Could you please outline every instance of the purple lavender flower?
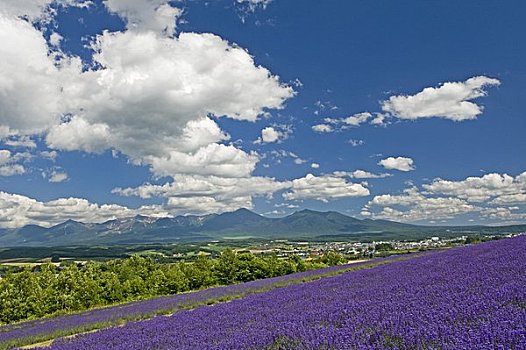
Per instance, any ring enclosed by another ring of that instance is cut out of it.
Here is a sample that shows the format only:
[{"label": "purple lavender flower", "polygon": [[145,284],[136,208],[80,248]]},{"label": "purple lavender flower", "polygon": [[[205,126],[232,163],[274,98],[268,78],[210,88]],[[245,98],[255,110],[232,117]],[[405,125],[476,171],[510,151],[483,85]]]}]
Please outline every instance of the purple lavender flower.
[{"label": "purple lavender flower", "polygon": [[[100,328],[105,325],[111,325],[128,321],[142,319],[161,314],[172,313],[199,305],[207,302],[219,301],[241,296],[262,290],[274,288],[279,285],[330,273],[349,268],[348,264],[321,269],[302,272],[284,276],[259,280],[241,284],[207,289],[192,293],[186,293],[112,306],[79,313],[8,325],[0,327],[0,349],[6,347],[10,342],[26,338],[38,339],[55,334],[73,334],[77,331],[83,331]],[[367,263],[352,264],[353,268]]]},{"label": "purple lavender flower", "polygon": [[[68,339],[58,340],[51,346],[52,350],[102,349],[371,349],[526,349],[526,237],[520,237],[459,248],[343,274],[333,277],[271,290],[265,293],[255,294],[231,302],[202,307],[144,321],[131,322],[122,327],[115,327]],[[225,288],[246,288],[244,285]]]}]

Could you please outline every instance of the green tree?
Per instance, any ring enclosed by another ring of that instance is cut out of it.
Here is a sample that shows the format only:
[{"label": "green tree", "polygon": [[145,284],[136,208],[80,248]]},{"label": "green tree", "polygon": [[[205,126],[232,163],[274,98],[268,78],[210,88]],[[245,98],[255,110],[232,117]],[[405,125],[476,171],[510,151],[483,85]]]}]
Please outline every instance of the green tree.
[{"label": "green tree", "polygon": [[169,265],[164,268],[164,274],[166,278],[165,287],[165,294],[175,294],[181,292],[186,291],[190,289],[189,282],[188,278],[186,276],[181,267],[181,263]]},{"label": "green tree", "polygon": [[200,254],[196,260],[192,263],[187,263],[182,265],[184,273],[188,282],[190,289],[200,289],[204,287],[208,287],[214,285],[218,283],[212,271],[213,264],[204,254]]},{"label": "green tree", "polygon": [[219,283],[224,284],[231,284],[236,282],[237,271],[238,267],[238,260],[235,252],[231,249],[227,249],[222,252],[217,262],[215,269],[218,279]]},{"label": "green tree", "polygon": [[335,252],[325,252],[318,261],[329,266],[333,266],[343,264],[347,261],[345,259],[342,255]]}]

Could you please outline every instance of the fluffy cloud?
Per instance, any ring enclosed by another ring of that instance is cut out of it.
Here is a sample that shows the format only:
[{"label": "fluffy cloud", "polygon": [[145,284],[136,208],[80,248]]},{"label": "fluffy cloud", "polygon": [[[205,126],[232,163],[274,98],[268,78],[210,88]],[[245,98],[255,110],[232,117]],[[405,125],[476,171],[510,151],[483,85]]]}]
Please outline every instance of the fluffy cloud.
[{"label": "fluffy cloud", "polygon": [[[230,137],[221,130],[211,116],[253,121],[270,109],[282,109],[284,101],[294,95],[293,89],[283,84],[265,68],[255,65],[253,58],[243,48],[231,44],[214,34],[181,33],[176,37],[171,37],[179,10],[171,7],[167,1],[123,0],[107,0],[104,5],[127,21],[128,30],[123,32],[103,32],[92,44],[95,69],[83,70],[80,58],[66,56],[58,50],[50,50],[42,34],[29,23],[5,12],[0,15],[0,58],[3,63],[0,67],[0,126],[3,134],[22,137],[43,133],[49,148],[66,151],[78,150],[95,153],[113,149],[127,155],[134,164],[150,166],[155,175],[171,175],[182,173],[249,177],[258,160],[257,156],[223,143]],[[35,9],[50,3],[42,2]]]},{"label": "fluffy cloud", "polygon": [[41,16],[53,0],[4,0],[0,6],[0,11],[6,14],[14,17],[23,16],[27,16],[33,19]]},{"label": "fluffy cloud", "polygon": [[68,174],[64,172],[55,170],[53,170],[49,176],[49,177],[48,181],[52,183],[59,183],[68,180]]},{"label": "fluffy cloud", "polygon": [[104,3],[108,10],[118,15],[126,21],[128,30],[156,31],[168,35],[173,35],[176,27],[176,19],[183,12],[179,9],[170,5],[168,0],[151,0],[147,1],[141,0],[105,0]]},{"label": "fluffy cloud", "polygon": [[402,195],[387,194],[375,196],[362,210],[362,215],[401,221],[413,221],[443,219],[449,219],[461,214],[472,213],[477,213],[483,218],[511,222],[517,222],[526,219],[526,213],[521,212],[521,205],[526,204],[526,172],[514,177],[506,174],[489,174],[479,177],[470,177],[457,181],[437,179],[427,184],[422,184],[423,192],[415,187],[407,188]]},{"label": "fluffy cloud", "polygon": [[406,157],[389,157],[379,161],[378,164],[386,169],[404,171],[402,172],[407,172],[415,169],[414,165],[412,164],[414,163],[413,159]]},{"label": "fluffy cloud", "polygon": [[47,44],[41,32],[37,31],[31,24],[24,20],[8,16],[0,12],[0,59],[2,63],[0,67],[0,126],[8,130],[8,134],[17,134],[26,135],[35,134],[45,131],[49,126],[60,123],[60,117],[69,100],[65,98],[64,85],[70,79],[75,80],[75,76],[81,72],[79,60],[65,58],[57,61],[58,57],[53,54],[48,54]]},{"label": "fluffy cloud", "polygon": [[11,176],[24,174],[26,172],[25,167],[19,164],[8,164],[10,165],[6,165],[0,166],[0,176],[4,176],[6,177]]},{"label": "fluffy cloud", "polygon": [[371,125],[379,126],[383,126],[383,127],[387,126],[388,122],[386,120],[389,116],[388,114],[376,113],[376,115],[370,122]]},{"label": "fluffy cloud", "polygon": [[161,185],[146,184],[136,188],[127,188],[125,189],[117,188],[112,192],[127,196],[137,196],[142,198],[163,197],[186,197],[209,196],[215,197],[219,199],[230,197],[244,197],[254,195],[270,196],[275,192],[288,186],[288,182],[279,182],[272,178],[262,177],[238,178],[228,178],[215,176],[185,175],[175,175],[174,182]]},{"label": "fluffy cloud", "polygon": [[[138,114],[147,112],[153,124],[182,120],[184,124],[190,120],[203,117],[210,113],[219,116],[225,115],[235,119],[253,121],[262,114],[264,108],[281,108],[285,99],[293,96],[293,90],[289,87],[280,84],[278,78],[271,75],[267,69],[255,65],[253,59],[244,49],[230,44],[218,36],[211,34],[181,33],[176,39],[160,37],[154,32],[135,32],[129,31],[122,33],[105,33],[99,37],[95,45],[96,53],[93,58],[105,68],[97,72],[98,79],[96,88],[103,88],[86,103],[93,111],[94,119],[101,118],[102,113],[111,110],[118,112],[111,122],[120,122],[123,118],[135,120]],[[93,99],[103,103],[102,110],[95,109]],[[109,103],[111,98],[115,99],[114,104]]]},{"label": "fluffy cloud", "polygon": [[353,178],[360,179],[369,179],[384,178],[392,176],[391,174],[387,173],[375,174],[367,171],[361,170],[355,170],[349,175]]},{"label": "fluffy cloud", "polygon": [[254,142],[255,144],[266,143],[271,143],[280,142],[288,138],[292,132],[292,128],[288,125],[275,125],[268,127],[264,128],[261,132],[261,136]]},{"label": "fluffy cloud", "polygon": [[305,177],[293,180],[292,183],[291,190],[283,194],[283,197],[288,200],[315,199],[323,202],[327,202],[330,200],[354,197],[362,197],[370,194],[369,190],[362,184],[358,184],[349,182],[343,177],[332,174],[317,176],[308,173]]},{"label": "fluffy cloud", "polygon": [[483,108],[470,100],[487,95],[486,94],[485,88],[491,86],[498,86],[501,81],[484,76],[477,76],[469,79],[463,82],[446,82],[437,87],[427,87],[420,92],[414,95],[407,95],[392,96],[387,100],[382,102],[382,110],[391,114],[401,119],[413,119],[437,117],[458,121],[474,119],[483,112]]},{"label": "fluffy cloud", "polygon": [[298,157],[294,159],[294,163],[298,165],[301,165],[306,163],[307,161],[304,159]]},{"label": "fluffy cloud", "polygon": [[[368,216],[372,216],[377,219],[386,219],[398,221],[419,221],[424,220],[447,219],[453,218],[458,215],[473,212],[479,209],[462,199],[450,197],[444,198],[427,197],[415,188],[410,188],[405,190],[403,194],[399,195],[394,195],[388,194],[376,196],[368,203],[362,211],[362,215]],[[371,213],[371,209],[376,209],[378,206],[382,209],[378,212]]]},{"label": "fluffy cloud", "polygon": [[116,188],[112,192],[125,196],[137,196],[143,198],[161,197],[167,199],[166,209],[174,214],[195,213],[205,213],[231,211],[242,207],[251,208],[253,204],[252,199],[257,196],[271,197],[274,192],[290,187],[291,182],[279,182],[272,178],[263,177],[231,178],[214,176],[186,175],[175,175],[174,182],[161,185],[146,184],[135,188]]},{"label": "fluffy cloud", "polygon": [[346,125],[355,126],[359,126],[364,123],[368,121],[372,116],[372,114],[368,112],[362,112],[364,113],[359,113],[348,117],[343,119],[342,122],[346,124]]},{"label": "fluffy cloud", "polygon": [[[281,108],[283,101],[293,95],[292,89],[283,85],[264,68],[255,66],[252,57],[243,49],[232,46],[217,36],[209,34],[182,33],[175,39],[159,37],[153,32],[106,33],[98,38],[96,60],[105,68],[100,71],[91,72],[97,79],[87,100],[79,102],[85,112],[83,118],[92,125],[106,125],[111,136],[109,142],[111,146],[143,164],[151,164],[155,172],[161,168],[160,174],[166,174],[166,169],[178,167],[183,158],[191,171],[198,171],[205,161],[217,158],[226,161],[233,157],[234,163],[226,164],[220,168],[240,166],[239,161],[248,160],[243,168],[253,169],[254,157],[230,146],[223,146],[216,143],[227,139],[217,125],[205,115],[228,116],[235,119],[253,121],[268,108]],[[206,171],[218,166],[213,163]]]},{"label": "fluffy cloud", "polygon": [[25,196],[0,192],[0,227],[7,228],[11,228],[20,227],[29,224],[35,224],[48,227],[62,222],[69,219],[85,222],[103,222],[107,220],[133,216],[139,214],[152,214],[154,210],[160,215],[166,215],[167,214],[158,208],[143,207],[138,209],[130,209],[119,205],[111,204],[99,205],[80,198],[62,198],[46,202],[42,202]]},{"label": "fluffy cloud", "polygon": [[7,146],[18,148],[36,148],[36,144],[34,140],[27,136],[22,136],[18,137],[14,137],[6,139],[4,142]]},{"label": "fluffy cloud", "polygon": [[311,168],[315,169],[319,169],[320,168],[320,164],[316,163],[311,163]]},{"label": "fluffy cloud", "polygon": [[264,143],[270,143],[277,142],[280,138],[280,134],[277,130],[272,127],[267,127],[262,130],[261,135],[262,133],[260,140]]},{"label": "fluffy cloud", "polygon": [[516,212],[520,209],[517,207],[498,207],[494,208],[486,208],[481,211],[481,216],[491,219],[510,221],[517,221],[526,220],[526,213]]},{"label": "fluffy cloud", "polygon": [[[205,212],[231,210],[251,205],[253,196],[267,195],[282,187],[282,183],[251,176],[260,157],[255,152],[247,152],[228,142],[231,137],[220,128],[215,119],[225,117],[245,121],[255,121],[270,110],[283,108],[285,101],[295,95],[294,90],[265,68],[255,64],[253,57],[243,48],[216,35],[204,33],[180,33],[175,37],[176,21],[182,12],[165,0],[105,0],[105,7],[125,20],[127,29],[119,32],[105,31],[91,42],[93,66],[86,67],[79,57],[71,57],[60,51],[60,37],[53,35],[48,43],[42,33],[20,16],[52,19],[54,13],[49,6],[66,5],[84,6],[89,2],[72,0],[48,1],[44,0],[4,1],[0,6],[0,61],[0,137],[15,146],[30,145],[30,136],[39,135],[50,149],[39,155],[54,161],[58,151],[82,151],[96,154],[107,150],[127,156],[131,163],[149,167],[155,175],[173,177],[174,183],[190,185],[192,179],[213,184],[217,188],[228,188],[222,181],[246,186],[246,193],[236,194],[229,187],[230,197],[219,190],[214,194],[195,196],[167,195],[166,208],[174,212]],[[23,166],[10,161],[0,171],[4,175],[24,172]],[[68,175],[61,171],[47,174],[49,181],[65,181]],[[278,134],[278,141],[287,137],[290,130],[280,126],[271,126]],[[251,6],[265,6],[268,2],[250,2]],[[30,219],[17,222],[34,222],[39,220]],[[266,141],[273,137],[267,132]],[[46,203],[34,204],[46,207]]]},{"label": "fluffy cloud", "polygon": [[0,165],[2,165],[10,161],[11,159],[11,152],[8,150],[0,150]]},{"label": "fluffy cloud", "polygon": [[61,35],[55,32],[51,34],[50,37],[49,41],[51,46],[57,48],[59,47],[61,42],[62,42],[63,38]]},{"label": "fluffy cloud", "polygon": [[55,161],[58,155],[59,154],[55,151],[43,151],[39,153],[41,157],[48,160]]},{"label": "fluffy cloud", "polygon": [[0,176],[11,176],[24,174],[26,171],[23,165],[17,164],[15,162],[26,160],[31,155],[24,153],[18,153],[13,155],[10,150],[0,150]]},{"label": "fluffy cloud", "polygon": [[415,119],[436,117],[458,121],[476,119],[483,111],[483,107],[471,101],[487,94],[485,88],[500,85],[500,80],[483,76],[475,76],[463,82],[447,82],[435,87],[428,87],[414,95],[403,95],[391,96],[388,100],[380,102],[383,113],[375,113],[363,112],[344,118],[325,118],[324,123],[315,125],[311,128],[316,132],[325,133],[343,130],[350,127],[357,127],[367,122],[372,125],[385,127],[389,122],[389,118],[396,117],[400,119],[417,120]]},{"label": "fluffy cloud", "polygon": [[167,157],[146,157],[146,162],[150,164],[155,173],[162,176],[174,176],[178,174],[189,174],[214,175],[228,177],[249,177],[255,168],[256,164],[259,160],[258,156],[254,153],[247,153],[230,145],[226,145],[213,143],[203,147],[199,148],[196,152],[188,153],[172,150]]},{"label": "fluffy cloud", "polygon": [[465,199],[470,202],[482,202],[490,200],[496,204],[511,204],[526,203],[526,172],[515,177],[505,174],[492,173],[484,175],[480,177],[469,177],[463,180],[457,181],[452,181],[440,179],[435,179],[432,183],[423,185],[423,188],[430,193],[437,194],[450,195]]},{"label": "fluffy cloud", "polygon": [[313,126],[312,125],[312,130],[319,133],[329,133],[334,131],[334,129],[331,125],[325,124],[318,124]]},{"label": "fluffy cloud", "polygon": [[386,115],[379,113],[373,114],[369,112],[362,112],[343,118],[325,118],[323,124],[314,125],[312,128],[315,132],[323,132],[327,133],[337,131],[341,131],[353,127],[358,127],[367,122],[372,125],[378,125],[382,126],[385,125],[385,121]]},{"label": "fluffy cloud", "polygon": [[242,207],[249,208],[253,207],[253,198],[260,196],[271,198],[274,193],[283,190],[290,190],[282,195],[286,200],[313,199],[325,202],[336,199],[343,198],[365,196],[369,195],[369,190],[362,184],[356,184],[346,181],[346,175],[336,174],[324,175],[319,177],[309,174],[302,178],[289,181],[278,181],[272,178],[265,177],[231,178],[212,176],[188,175],[176,175],[173,182],[160,185],[145,184],[135,188],[116,188],[112,192],[124,196],[135,196],[145,199],[156,197],[166,198],[167,202],[164,208],[172,214],[191,213],[199,214],[204,213],[231,211]]},{"label": "fluffy cloud", "polygon": [[33,20],[40,18],[45,15],[50,16],[49,11],[49,6],[53,4],[67,6],[86,7],[91,4],[91,0],[3,0],[0,4],[0,12],[13,17],[27,17]]},{"label": "fluffy cloud", "polygon": [[526,203],[526,191],[525,193],[524,190],[520,193],[505,194],[497,197],[491,202],[494,204],[522,204]]},{"label": "fluffy cloud", "polygon": [[46,137],[47,145],[51,148],[68,151],[79,150],[94,153],[100,153],[110,147],[110,133],[108,125],[101,123],[90,124],[84,119],[80,117],[73,117],[70,121],[54,126],[50,129]]}]

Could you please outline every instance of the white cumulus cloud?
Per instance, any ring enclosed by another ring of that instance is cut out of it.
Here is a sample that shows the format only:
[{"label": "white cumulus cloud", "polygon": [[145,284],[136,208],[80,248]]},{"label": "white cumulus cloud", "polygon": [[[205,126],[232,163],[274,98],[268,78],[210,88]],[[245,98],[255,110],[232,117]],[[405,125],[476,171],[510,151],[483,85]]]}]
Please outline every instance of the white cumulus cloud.
[{"label": "white cumulus cloud", "polygon": [[229,211],[244,207],[253,208],[253,198],[260,196],[270,198],[277,191],[290,187],[290,182],[281,182],[271,178],[264,177],[232,178],[213,176],[189,175],[176,175],[173,182],[162,185],[145,184],[135,188],[116,188],[112,192],[125,196],[137,196],[141,198],[148,198],[157,197],[168,198],[165,208],[173,214],[193,213],[197,214]]},{"label": "white cumulus cloud", "polygon": [[329,133],[334,131],[334,129],[331,125],[327,124],[318,124],[313,126],[312,125],[312,130],[319,133]]},{"label": "white cumulus cloud", "polygon": [[490,200],[496,204],[509,204],[526,203],[526,171],[514,177],[507,174],[490,173],[479,177],[469,177],[459,181],[455,181],[440,179],[436,179],[429,184],[422,185],[427,192],[437,194],[450,195],[465,199],[471,202],[482,202]]},{"label": "white cumulus cloud", "polygon": [[[439,219],[451,219],[458,215],[477,211],[479,209],[462,199],[450,197],[428,197],[421,193],[414,187],[405,190],[403,194],[399,195],[395,195],[387,194],[376,196],[370,201],[362,211],[362,215],[371,216],[376,219],[384,219],[408,222]],[[380,211],[370,212],[376,208],[380,208]]]},{"label": "white cumulus cloud", "polygon": [[351,126],[359,126],[364,123],[368,121],[372,116],[372,114],[368,112],[363,112],[348,117],[341,120],[344,123]]},{"label": "white cumulus cloud", "polygon": [[481,211],[481,216],[491,219],[498,220],[511,221],[515,221],[519,222],[526,219],[526,213],[522,212],[516,212],[520,209],[517,207],[497,207],[495,208],[486,208]]},{"label": "white cumulus cloud", "polygon": [[404,95],[392,96],[387,100],[382,102],[382,110],[395,116],[401,119],[415,119],[436,117],[459,121],[475,119],[482,113],[483,107],[471,101],[486,95],[485,87],[500,85],[500,81],[496,79],[483,76],[477,76],[468,79],[463,82],[446,82],[437,87],[427,87],[420,92],[414,95]]},{"label": "white cumulus cloud", "polygon": [[[127,21],[128,29],[121,32],[105,32],[97,37],[92,44],[94,64],[97,68],[83,70],[80,58],[67,56],[57,49],[51,51],[40,30],[6,10],[0,12],[0,61],[0,127],[3,137],[20,138],[41,134],[50,149],[65,151],[78,150],[97,154],[110,148],[127,156],[135,164],[149,166],[157,176],[170,176],[182,173],[249,177],[258,161],[257,155],[243,151],[234,145],[223,144],[230,137],[219,128],[213,117],[227,117],[240,120],[253,121],[266,114],[268,109],[281,109],[286,100],[295,94],[292,88],[282,83],[264,67],[255,64],[252,56],[244,49],[214,34],[200,33],[181,33],[176,37],[171,37],[180,10],[161,0],[107,0],[104,5]],[[47,6],[50,2],[40,2],[32,8],[41,9]],[[25,6],[18,6],[17,11],[29,13]],[[61,1],[69,5],[75,1]]]},{"label": "white cumulus cloud", "polygon": [[[295,91],[264,67],[256,64],[247,50],[214,34],[206,33],[175,33],[177,20],[183,12],[170,0],[107,0],[103,2],[107,9],[121,17],[126,22],[126,30],[116,32],[106,31],[95,37],[91,44],[93,65],[87,67],[80,57],[69,56],[61,51],[59,34],[52,35],[48,43],[42,32],[22,17],[53,19],[55,13],[49,6],[87,6],[89,1],[71,0],[48,1],[42,0],[9,1],[0,3],[0,131],[1,142],[8,140],[12,147],[25,146],[32,147],[31,138],[36,136],[46,142],[48,149],[37,155],[54,161],[58,151],[82,151],[96,154],[107,150],[127,156],[132,164],[149,167],[155,176],[167,176],[175,179],[181,176],[210,177],[209,182],[223,177],[229,181],[259,181],[252,174],[260,158],[257,153],[244,151],[233,143],[228,143],[230,136],[219,127],[215,119],[225,117],[243,121],[255,121],[270,110],[283,108],[285,101],[295,95]],[[217,196],[198,200],[177,196],[169,197],[165,205],[190,211],[193,203],[202,212],[209,203],[208,211],[232,209],[249,204],[258,193],[249,193],[234,198],[228,203]],[[5,175],[25,172],[22,165],[11,161],[4,164],[0,173]],[[47,177],[52,181],[65,181],[67,173],[57,171]],[[287,138],[289,131],[277,126],[271,126],[280,133],[279,139]],[[269,2],[250,3],[262,7]]]},{"label": "white cumulus cloud", "polygon": [[501,223],[517,223],[526,219],[526,214],[524,206],[526,202],[526,171],[514,177],[507,174],[493,173],[478,177],[469,177],[456,181],[452,180],[436,179],[430,183],[423,184],[421,190],[414,186],[407,189],[401,194],[385,194],[375,196],[362,210],[362,215],[371,217],[403,221],[413,221],[445,219],[452,219],[459,215],[470,213],[478,214],[480,219],[488,219]]},{"label": "white cumulus cloud", "polygon": [[182,11],[178,8],[174,7],[169,4],[170,0],[151,0],[147,1],[141,0],[105,0],[104,4],[110,11],[117,14],[126,21],[128,30],[150,30],[170,35],[174,34],[176,27],[176,18],[180,16]]},{"label": "white cumulus cloud", "polygon": [[76,116],[67,122],[51,127],[46,137],[46,141],[48,146],[55,149],[69,151],[80,150],[92,153],[100,153],[110,147],[110,134],[109,125],[102,123],[89,124],[84,118]]},{"label": "white cumulus cloud", "polygon": [[389,157],[379,161],[378,164],[386,169],[393,170],[397,170],[405,172],[411,171],[415,169],[413,159],[406,157]]},{"label": "white cumulus cloud", "polygon": [[324,123],[316,125],[312,127],[313,130],[319,132],[326,132],[341,131],[353,127],[358,127],[365,123],[369,121],[371,125],[372,124],[384,125],[383,124],[384,117],[380,114],[373,116],[373,114],[369,112],[362,112],[343,118],[324,118]]},{"label": "white cumulus cloud", "polygon": [[288,125],[276,125],[272,126],[266,127],[261,131],[261,136],[254,142],[255,144],[266,143],[279,143],[288,138],[292,132],[292,128]]},{"label": "white cumulus cloud", "polygon": [[[42,132],[51,126],[60,123],[60,117],[69,101],[65,96],[64,84],[70,81],[74,81],[81,70],[78,60],[65,58],[57,62],[55,55],[49,54],[47,44],[42,34],[26,21],[15,17],[10,17],[0,11],[0,59],[1,63],[0,68],[0,126],[8,130],[8,134],[25,136]],[[60,63],[59,68],[56,63]]]},{"label": "white cumulus cloud", "polygon": [[13,155],[10,150],[0,150],[0,176],[5,176],[5,177],[24,174],[26,170],[24,166],[20,164],[17,164],[17,162],[26,160],[32,156],[28,153],[17,153]]},{"label": "white cumulus cloud", "polygon": [[367,187],[362,184],[353,183],[348,181],[343,177],[331,174],[319,176],[308,174],[305,177],[293,180],[290,191],[283,193],[283,197],[288,200],[313,199],[325,202],[336,199],[368,196],[370,193]]},{"label": "white cumulus cloud", "polygon": [[384,178],[392,176],[391,174],[387,173],[385,173],[377,174],[362,170],[359,169],[354,171],[349,175],[353,178],[360,179],[369,179]]},{"label": "white cumulus cloud", "polygon": [[68,180],[68,174],[64,172],[55,170],[54,171],[53,170],[49,176],[49,177],[48,181],[52,183],[59,183]]},{"label": "white cumulus cloud", "polygon": [[89,0],[3,0],[0,3],[0,11],[12,17],[27,17],[32,20],[35,20],[43,17],[52,15],[49,10],[49,6],[53,4],[65,6],[85,7],[90,6],[92,2]]},{"label": "white cumulus cloud", "polygon": [[0,166],[0,176],[5,176],[5,177],[24,174],[26,172],[25,167],[19,164],[8,164],[10,165],[6,165]]},{"label": "white cumulus cloud", "polygon": [[9,138],[4,141],[4,143],[8,146],[16,148],[28,148],[33,149],[31,148],[36,148],[37,146],[34,140],[27,136],[22,136],[18,137],[15,137]]}]

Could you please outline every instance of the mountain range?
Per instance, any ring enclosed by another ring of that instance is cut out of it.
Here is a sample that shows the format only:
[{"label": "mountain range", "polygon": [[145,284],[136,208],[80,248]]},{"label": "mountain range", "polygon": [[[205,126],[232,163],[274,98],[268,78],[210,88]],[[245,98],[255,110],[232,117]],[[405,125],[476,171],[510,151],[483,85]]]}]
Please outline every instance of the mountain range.
[{"label": "mountain range", "polygon": [[200,216],[191,215],[166,218],[139,216],[112,220],[102,223],[84,223],[70,220],[48,228],[35,225],[27,225],[21,228],[0,230],[0,247],[29,246],[61,246],[72,245],[160,243],[188,242],[235,239],[242,239],[347,240],[421,239],[435,235],[448,236],[457,236],[463,234],[521,232],[526,231],[526,225],[499,227],[475,226],[455,226],[451,227],[423,226],[407,224],[384,220],[358,219],[333,211],[321,212],[310,210],[302,210],[281,218],[270,218],[262,216],[247,209],[240,209],[233,212]]}]

